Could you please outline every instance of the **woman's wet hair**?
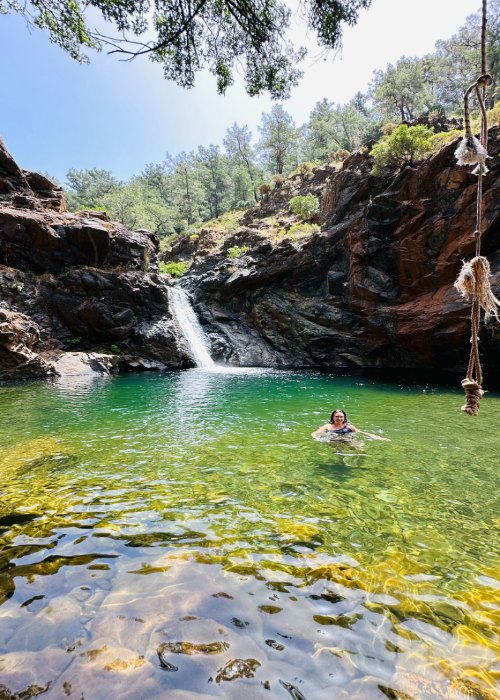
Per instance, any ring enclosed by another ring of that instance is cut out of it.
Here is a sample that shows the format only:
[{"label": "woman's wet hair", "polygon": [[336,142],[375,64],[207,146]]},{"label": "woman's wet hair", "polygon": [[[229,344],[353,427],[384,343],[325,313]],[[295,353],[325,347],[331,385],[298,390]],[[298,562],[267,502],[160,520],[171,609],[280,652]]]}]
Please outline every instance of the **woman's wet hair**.
[{"label": "woman's wet hair", "polygon": [[333,423],[334,421],[334,415],[337,413],[342,413],[344,417],[344,422],[347,423],[347,417],[346,412],[342,409],[335,409],[332,413],[330,417],[330,421],[328,422]]}]

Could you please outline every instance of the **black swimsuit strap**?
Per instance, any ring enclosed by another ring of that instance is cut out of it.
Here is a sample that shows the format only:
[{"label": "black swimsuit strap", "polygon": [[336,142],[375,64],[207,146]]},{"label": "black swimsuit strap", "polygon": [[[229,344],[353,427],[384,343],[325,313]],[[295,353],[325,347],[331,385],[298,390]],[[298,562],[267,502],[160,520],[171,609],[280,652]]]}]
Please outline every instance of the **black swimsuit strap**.
[{"label": "black swimsuit strap", "polygon": [[340,434],[349,432],[353,432],[347,423],[344,423],[342,427],[337,429],[336,429],[332,427],[331,432],[334,432]]}]

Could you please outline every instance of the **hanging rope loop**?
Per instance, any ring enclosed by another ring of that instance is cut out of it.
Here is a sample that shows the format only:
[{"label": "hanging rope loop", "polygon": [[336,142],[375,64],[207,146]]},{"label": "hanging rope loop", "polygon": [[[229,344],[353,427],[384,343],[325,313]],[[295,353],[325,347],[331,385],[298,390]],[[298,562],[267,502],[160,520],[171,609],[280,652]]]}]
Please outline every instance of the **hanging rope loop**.
[{"label": "hanging rope loop", "polygon": [[479,88],[484,89],[492,84],[493,80],[491,74],[487,73],[484,73],[477,79],[476,84]]},{"label": "hanging rope loop", "polygon": [[[483,73],[477,80],[477,81],[468,87],[464,95],[464,110],[465,136],[461,141],[455,152],[458,165],[477,165],[472,174],[485,174],[489,171],[485,164],[486,159],[489,158],[487,151],[486,138],[487,140],[487,118],[484,100],[486,86],[492,83],[491,75],[487,73]],[[481,138],[477,139],[472,132],[470,116],[469,97],[473,91],[475,91],[481,111]]]}]

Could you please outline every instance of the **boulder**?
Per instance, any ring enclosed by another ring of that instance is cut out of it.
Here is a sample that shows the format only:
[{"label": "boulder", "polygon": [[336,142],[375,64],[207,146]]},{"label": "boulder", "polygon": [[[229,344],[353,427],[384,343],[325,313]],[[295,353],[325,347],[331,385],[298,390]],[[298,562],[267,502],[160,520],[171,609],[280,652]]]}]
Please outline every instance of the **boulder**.
[{"label": "boulder", "polygon": [[21,379],[46,376],[55,373],[54,365],[46,361],[35,350],[40,340],[40,330],[36,323],[26,316],[0,307],[0,379]]},{"label": "boulder", "polygon": [[75,376],[99,374],[109,374],[112,369],[117,366],[120,358],[116,355],[92,353],[70,352],[65,352],[53,362],[56,373],[61,376]]}]

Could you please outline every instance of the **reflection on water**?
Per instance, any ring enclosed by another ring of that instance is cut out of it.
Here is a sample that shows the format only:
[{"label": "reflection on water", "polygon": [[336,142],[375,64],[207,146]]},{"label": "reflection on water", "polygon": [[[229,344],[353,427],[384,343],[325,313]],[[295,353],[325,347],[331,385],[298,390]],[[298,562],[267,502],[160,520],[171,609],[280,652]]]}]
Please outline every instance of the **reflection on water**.
[{"label": "reflection on water", "polygon": [[88,374],[74,375],[66,375],[54,377],[50,381],[54,390],[54,394],[60,393],[62,395],[74,396],[76,397],[89,394],[111,383],[114,379],[112,375],[106,374],[99,374],[90,370]]},{"label": "reflection on water", "polygon": [[[500,682],[499,511],[495,493],[498,469],[500,399],[489,394],[478,420],[460,414],[460,393],[287,372],[224,372],[215,370],[104,379],[91,384],[53,382],[3,386],[0,398],[2,497],[0,503],[0,697],[89,698],[249,698],[364,699],[496,698]],[[384,431],[391,444],[361,439],[334,445],[312,441],[309,433],[327,420],[334,406],[345,406],[353,423],[370,432]]]}]

